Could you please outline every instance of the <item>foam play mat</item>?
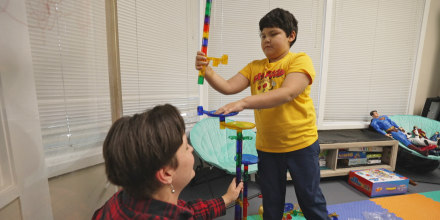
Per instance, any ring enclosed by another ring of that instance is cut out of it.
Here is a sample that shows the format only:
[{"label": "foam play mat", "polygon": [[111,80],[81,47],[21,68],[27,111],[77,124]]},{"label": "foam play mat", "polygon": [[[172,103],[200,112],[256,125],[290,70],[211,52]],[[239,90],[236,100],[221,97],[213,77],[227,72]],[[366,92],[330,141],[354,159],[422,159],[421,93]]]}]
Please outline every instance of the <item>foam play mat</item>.
[{"label": "foam play mat", "polygon": [[[382,219],[425,220],[436,220],[440,219],[440,191],[432,191],[434,192],[429,192],[383,197],[360,201],[338,204],[327,206],[329,213],[335,213],[338,215],[337,219],[342,220],[365,220]],[[261,220],[260,215],[254,215],[247,218],[249,220]],[[302,216],[296,215],[291,219],[306,219]]]}]

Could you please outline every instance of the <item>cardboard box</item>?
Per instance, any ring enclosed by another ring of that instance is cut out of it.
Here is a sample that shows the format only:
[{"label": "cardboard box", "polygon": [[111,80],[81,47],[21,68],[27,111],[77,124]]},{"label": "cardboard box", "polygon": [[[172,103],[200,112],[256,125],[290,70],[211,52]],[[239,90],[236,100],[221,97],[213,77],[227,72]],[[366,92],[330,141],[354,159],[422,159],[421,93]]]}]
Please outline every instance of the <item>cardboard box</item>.
[{"label": "cardboard box", "polygon": [[373,146],[369,147],[352,147],[346,150],[349,151],[357,151],[374,152],[381,152],[383,151],[383,147],[378,147]]},{"label": "cardboard box", "polygon": [[367,158],[354,158],[350,159],[338,159],[338,165],[341,167],[346,167],[357,166],[364,165],[368,164],[368,162]]},{"label": "cardboard box", "polygon": [[385,196],[388,195],[403,194],[407,192],[408,188],[409,179],[383,168],[378,169],[370,169],[358,170],[350,171],[349,176],[349,184],[353,186],[362,192],[371,197]]},{"label": "cardboard box", "polygon": [[366,152],[358,151],[338,151],[338,159],[344,159],[361,158],[366,158]]}]

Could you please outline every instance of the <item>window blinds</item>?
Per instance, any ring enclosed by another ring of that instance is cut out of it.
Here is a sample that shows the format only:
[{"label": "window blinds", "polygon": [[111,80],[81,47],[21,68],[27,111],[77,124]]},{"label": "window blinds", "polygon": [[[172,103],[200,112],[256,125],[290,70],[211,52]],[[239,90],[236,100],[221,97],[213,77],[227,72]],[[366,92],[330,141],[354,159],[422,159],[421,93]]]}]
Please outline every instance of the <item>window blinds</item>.
[{"label": "window blinds", "polygon": [[27,10],[27,20],[29,28],[33,65],[43,141],[46,154],[71,152],[86,148],[100,147],[108,129],[111,124],[107,59],[105,13],[104,1],[66,1],[46,2],[27,0],[26,4]]},{"label": "window blinds", "polygon": [[[324,7],[324,2],[318,0],[296,1],[275,1],[271,0],[261,1],[245,1],[221,0],[213,1],[210,36],[208,50],[208,56],[219,57],[223,54],[229,54],[229,64],[225,66],[221,65],[213,70],[226,79],[228,79],[237,73],[246,65],[253,60],[266,58],[261,49],[259,34],[259,20],[272,9],[279,7],[288,10],[295,16],[298,21],[298,39],[290,50],[293,52],[304,52],[308,54],[313,61],[316,73],[315,81],[313,81],[311,95],[317,112],[319,97],[319,92],[321,65],[321,50],[323,31]],[[213,89],[209,88],[208,98],[209,102],[209,109],[216,109],[226,104],[240,99],[250,95],[249,88],[238,94],[227,96],[219,93]],[[245,120],[253,120],[253,110],[245,110],[235,117]]]},{"label": "window blinds", "polygon": [[407,114],[409,99],[414,72],[425,1],[421,0],[393,0],[351,1],[337,0],[334,3],[330,46],[328,80],[327,84],[324,122],[361,121],[370,121],[369,111],[376,109],[381,114]]},{"label": "window blinds", "polygon": [[124,115],[129,115],[140,112],[159,104],[169,103],[175,105],[180,110],[188,126],[198,121],[197,111],[196,110],[199,103],[199,97],[196,71],[194,65],[198,42],[196,35],[198,31],[198,22],[199,12],[195,1],[183,1],[179,0],[169,1],[147,1],[126,0],[118,2],[118,17],[121,75],[123,110]]}]

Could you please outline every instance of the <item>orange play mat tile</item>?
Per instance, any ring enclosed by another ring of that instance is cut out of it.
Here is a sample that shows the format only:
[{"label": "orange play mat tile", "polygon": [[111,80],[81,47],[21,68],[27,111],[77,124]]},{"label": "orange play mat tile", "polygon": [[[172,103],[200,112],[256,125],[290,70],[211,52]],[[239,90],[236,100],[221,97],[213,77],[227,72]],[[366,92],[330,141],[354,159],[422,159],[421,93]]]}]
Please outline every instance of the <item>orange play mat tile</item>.
[{"label": "orange play mat tile", "polygon": [[405,195],[386,197],[371,199],[370,200],[381,206],[385,209],[394,214],[398,217],[409,220],[436,220],[440,219],[440,203],[433,200],[422,195],[418,194],[408,194]]}]

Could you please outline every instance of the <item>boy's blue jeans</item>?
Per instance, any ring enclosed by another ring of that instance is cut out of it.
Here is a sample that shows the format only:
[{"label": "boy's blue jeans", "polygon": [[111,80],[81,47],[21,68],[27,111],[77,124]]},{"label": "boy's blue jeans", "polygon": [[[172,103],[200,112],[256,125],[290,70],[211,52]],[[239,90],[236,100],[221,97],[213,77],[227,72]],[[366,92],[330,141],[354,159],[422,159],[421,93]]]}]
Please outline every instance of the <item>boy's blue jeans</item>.
[{"label": "boy's blue jeans", "polygon": [[[319,186],[320,182],[319,156],[320,148],[318,141],[309,146],[299,150],[286,153],[270,153],[258,151],[258,156],[259,160],[258,167],[259,183],[263,199],[263,206],[264,210],[263,217],[264,220],[281,220],[283,215],[285,200],[287,176],[286,175],[288,169],[290,172],[294,186],[297,199],[302,211],[307,219],[319,220],[322,219],[329,219],[325,199]],[[295,203],[288,198],[286,202]]]}]

